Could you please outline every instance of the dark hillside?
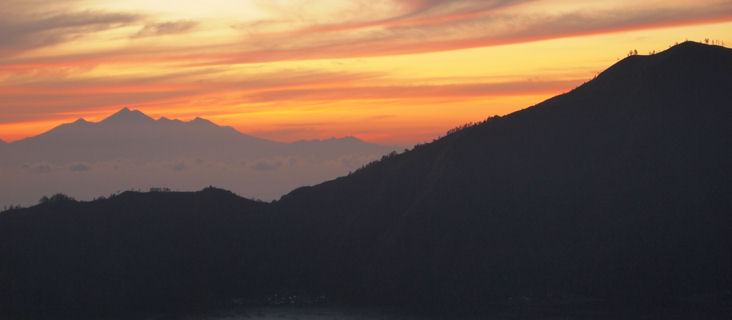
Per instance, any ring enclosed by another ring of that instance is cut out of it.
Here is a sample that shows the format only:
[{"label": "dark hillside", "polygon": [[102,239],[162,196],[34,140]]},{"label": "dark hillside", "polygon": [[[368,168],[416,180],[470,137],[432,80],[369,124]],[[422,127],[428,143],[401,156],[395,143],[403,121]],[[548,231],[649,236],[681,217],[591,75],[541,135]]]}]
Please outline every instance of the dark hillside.
[{"label": "dark hillside", "polygon": [[193,193],[153,192],[147,193],[126,192],[109,199],[86,202],[78,202],[58,196],[33,208],[4,212],[0,218],[0,254],[4,262],[0,268],[2,304],[10,313],[36,318],[46,315],[115,313],[153,309],[192,310],[219,301],[222,297],[243,296],[244,290],[265,289],[275,286],[254,261],[271,265],[266,237],[260,226],[269,224],[261,212],[264,204],[243,199],[227,191],[211,188]]},{"label": "dark hillside", "polygon": [[542,298],[550,296],[625,299],[636,301],[677,299],[697,294],[727,294],[732,284],[732,238],[730,152],[730,118],[732,50],[693,43],[684,43],[654,56],[630,56],[575,90],[514,114],[485,121],[415,150],[372,165],[347,177],[290,193],[278,205],[297,219],[303,219],[300,230],[305,233],[321,232],[328,245],[315,244],[313,256],[323,256],[320,267],[335,255],[352,275],[342,277],[361,280],[360,285],[342,287],[337,280],[332,285],[358,296],[366,286],[375,297],[433,305],[483,301],[488,297],[529,296]]}]

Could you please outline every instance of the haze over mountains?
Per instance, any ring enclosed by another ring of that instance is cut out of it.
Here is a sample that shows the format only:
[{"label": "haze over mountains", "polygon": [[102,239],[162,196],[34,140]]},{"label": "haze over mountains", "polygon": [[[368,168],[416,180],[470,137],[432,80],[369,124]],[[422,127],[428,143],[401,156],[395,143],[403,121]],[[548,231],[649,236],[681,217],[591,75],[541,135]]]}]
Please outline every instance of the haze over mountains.
[{"label": "haze over mountains", "polygon": [[349,137],[339,139],[300,141],[292,143],[284,143],[259,138],[241,133],[230,127],[221,127],[208,120],[199,118],[186,122],[178,120],[171,120],[164,117],[154,120],[138,110],[123,109],[98,123],[90,122],[80,119],[72,123],[61,125],[45,133],[11,143],[12,153],[2,160],[5,164],[44,160],[53,163],[65,163],[76,161],[140,160],[145,161],[187,157],[213,158],[221,160],[234,161],[259,157],[280,156],[313,156],[321,159],[335,157],[346,154],[370,155],[387,153],[395,148],[366,143],[355,138]]},{"label": "haze over mountains", "polygon": [[13,186],[2,186],[0,205],[23,204],[34,204],[41,196],[61,192],[84,200],[132,188],[146,190],[150,187],[165,187],[181,190],[195,190],[210,185],[224,186],[242,195],[269,200],[274,199],[299,186],[313,184],[345,174],[398,148],[367,143],[352,137],[336,139],[301,141],[285,143],[262,139],[241,133],[230,127],[222,127],[200,117],[187,122],[162,118],[155,120],[139,111],[125,108],[98,123],[81,120],[61,125],[45,133],[3,145],[0,167],[3,176],[14,182]]},{"label": "haze over mountains", "polygon": [[[732,306],[732,172],[728,164],[732,158],[730,117],[732,49],[686,42],[652,56],[629,56],[575,90],[505,117],[494,117],[404,153],[392,155],[344,177],[310,187],[298,188],[272,204],[250,201],[223,190],[211,188],[192,193],[130,192],[94,202],[75,202],[60,197],[31,208],[11,210],[0,215],[0,285],[0,310],[17,317],[50,314],[107,314],[164,308],[210,307],[239,296],[259,302],[275,293],[330,297],[333,301],[409,306],[424,310],[483,310],[498,306],[563,305],[573,311],[584,302],[606,311],[626,307],[641,313],[670,305],[689,314],[670,313],[658,318],[724,318]],[[619,314],[609,318],[633,318]]]}]

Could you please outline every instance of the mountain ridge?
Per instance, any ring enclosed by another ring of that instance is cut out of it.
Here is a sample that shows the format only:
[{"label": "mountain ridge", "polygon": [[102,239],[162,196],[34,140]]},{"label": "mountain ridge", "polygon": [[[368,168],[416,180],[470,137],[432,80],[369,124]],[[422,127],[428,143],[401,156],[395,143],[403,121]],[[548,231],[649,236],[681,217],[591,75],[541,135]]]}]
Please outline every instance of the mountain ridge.
[{"label": "mountain ridge", "polygon": [[[126,106],[115,113],[98,122],[91,122],[81,118],[71,123],[65,123],[53,128],[50,130],[35,136],[25,138],[11,143],[21,143],[26,140],[32,140],[40,136],[47,136],[62,130],[71,130],[91,127],[102,128],[110,126],[132,126],[136,125],[153,126],[162,124],[185,125],[199,125],[203,124],[218,128],[232,128],[228,126],[220,126],[206,119],[198,117],[189,121],[184,121],[177,119],[169,119],[165,117],[161,117],[157,120],[152,118],[138,110],[131,110]],[[254,138],[254,137],[237,131],[241,135]]]},{"label": "mountain ridge", "polygon": [[[75,157],[92,154],[88,149],[91,145],[95,149],[93,153],[104,159],[114,159],[126,156],[125,151],[146,148],[135,157],[144,157],[144,154],[174,155],[181,152],[188,154],[184,149],[193,150],[199,149],[204,151],[191,154],[201,156],[222,151],[217,149],[216,145],[227,145],[228,152],[244,156],[260,156],[265,157],[277,154],[287,155],[305,151],[302,144],[315,151],[309,153],[326,152],[330,157],[342,151],[336,150],[326,150],[328,145],[339,143],[347,147],[347,153],[359,152],[359,146],[365,153],[374,152],[388,152],[396,147],[378,145],[352,137],[305,140],[287,143],[264,139],[242,133],[229,126],[220,126],[209,120],[197,117],[189,121],[184,121],[162,117],[156,120],[137,110],[131,110],[126,107],[99,122],[91,122],[81,119],[60,125],[44,133],[16,141],[7,144],[10,150],[16,149],[9,157],[22,158],[25,153],[40,153],[29,159],[15,161],[53,161],[54,157],[60,155],[62,162],[89,160]],[[47,149],[51,154],[42,154]],[[123,147],[116,145],[122,143]]]},{"label": "mountain ridge", "polygon": [[373,144],[353,136],[345,136],[340,138],[332,137],[325,139],[303,139],[291,142],[282,142],[255,137],[241,132],[230,126],[221,126],[207,119],[199,117],[186,121],[175,119],[170,119],[164,116],[157,119],[151,117],[137,109],[130,109],[124,106],[123,108],[102,120],[97,122],[88,121],[84,118],[80,118],[70,123],[63,123],[47,131],[37,135],[10,142],[1,141],[7,144],[16,144],[26,140],[32,140],[40,136],[48,135],[60,130],[76,129],[80,127],[85,128],[90,126],[119,125],[130,125],[143,123],[148,125],[163,124],[186,125],[205,126],[233,131],[241,135],[278,144],[288,144],[308,142],[321,142],[334,140],[353,141],[362,143]]}]

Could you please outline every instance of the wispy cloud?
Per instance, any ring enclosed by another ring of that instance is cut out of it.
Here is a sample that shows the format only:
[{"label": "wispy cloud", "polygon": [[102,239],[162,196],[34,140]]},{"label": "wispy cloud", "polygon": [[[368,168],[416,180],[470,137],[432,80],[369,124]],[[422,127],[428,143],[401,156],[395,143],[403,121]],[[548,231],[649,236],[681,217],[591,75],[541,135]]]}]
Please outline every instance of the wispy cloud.
[{"label": "wispy cloud", "polygon": [[521,94],[552,93],[567,89],[581,84],[582,80],[574,80],[504,82],[500,83],[471,83],[448,85],[389,86],[350,87],[330,88],[316,88],[285,90],[274,90],[261,92],[247,96],[250,102],[268,102],[292,100],[303,101],[313,101],[324,100],[331,101],[369,99],[416,99],[450,97],[454,98],[463,97],[472,97]]},{"label": "wispy cloud", "polygon": [[69,171],[74,172],[85,172],[90,170],[90,168],[88,165],[81,163],[77,163],[79,164],[74,164],[70,166],[69,167]]},{"label": "wispy cloud", "polygon": [[129,105],[150,104],[159,101],[174,98],[180,98],[200,94],[200,91],[164,91],[160,92],[132,92],[101,94],[48,94],[26,95],[1,95],[3,102],[0,106],[0,110],[3,114],[0,123],[8,123],[32,120],[43,120],[58,117],[59,114],[82,114],[88,111],[102,108],[109,109],[114,109]]},{"label": "wispy cloud", "polygon": [[271,171],[276,170],[282,166],[282,163],[279,161],[260,161],[253,165],[252,164],[252,169],[256,170],[257,171]]},{"label": "wispy cloud", "polygon": [[[259,48],[268,48],[263,50],[236,50],[200,58],[206,64],[252,63],[269,61],[332,58],[380,56],[441,51],[527,42],[583,35],[623,31],[643,28],[664,27],[706,22],[732,21],[732,1],[714,1],[703,6],[691,4],[678,4],[665,7],[622,7],[598,10],[578,9],[557,13],[495,12],[487,11],[480,14],[458,15],[453,18],[427,19],[396,18],[359,24],[345,24],[338,26],[317,26],[291,33],[273,35],[269,38],[257,38]],[[437,9],[441,6],[425,6],[419,13]],[[418,14],[412,13],[404,17],[412,17]],[[360,29],[356,33],[351,29]]]},{"label": "wispy cloud", "polygon": [[139,38],[164,35],[179,34],[188,32],[192,30],[196,27],[198,23],[194,21],[170,21],[172,22],[152,23],[148,23],[141,29],[136,33],[130,36],[132,38]]},{"label": "wispy cloud", "polygon": [[[535,0],[393,0],[385,1],[390,10],[385,10],[373,5],[374,1],[352,1],[355,5],[339,11],[337,15],[326,16],[327,22],[303,19],[302,13],[298,11],[294,12],[277,6],[277,2],[262,4],[264,6],[279,13],[283,18],[276,20],[265,20],[236,25],[236,28],[255,33],[262,30],[266,35],[268,28],[283,34],[297,35],[317,33],[345,31],[373,27],[387,27],[405,25],[417,25],[456,20],[483,15],[495,10]],[[284,31],[283,26],[296,26],[303,23],[310,23],[305,26]],[[336,21],[331,21],[333,16],[339,17]]]},{"label": "wispy cloud", "polygon": [[243,101],[241,97],[256,92],[289,88],[318,87],[377,78],[379,73],[357,73],[308,70],[280,70],[271,72],[223,77],[221,73],[227,70],[222,68],[208,68],[206,69],[186,70],[169,74],[145,76],[113,77],[93,77],[70,79],[64,76],[31,80],[26,77],[16,85],[0,86],[0,112],[4,115],[0,119],[0,123],[8,123],[31,120],[41,120],[55,117],[60,113],[65,115],[76,111],[80,115],[90,110],[103,109],[112,109],[127,105],[153,104],[174,99],[190,98],[195,96],[206,97],[221,96],[227,93],[234,93],[238,100],[230,102],[234,105]]},{"label": "wispy cloud", "polygon": [[[707,1],[704,5],[672,2],[660,6],[638,5],[596,9],[581,7],[550,13],[539,13],[511,8],[527,1],[403,1],[395,2],[409,8],[398,15],[353,22],[313,23],[284,32],[253,34],[248,26],[276,23],[290,25],[287,19],[250,22],[236,27],[243,30],[242,38],[214,43],[148,44],[144,47],[132,45],[124,48],[94,52],[12,59],[0,63],[0,72],[17,72],[21,70],[56,66],[112,63],[178,63],[182,66],[224,65],[299,60],[383,56],[431,52],[520,43],[584,35],[712,22],[732,21],[732,1]],[[130,36],[134,38],[190,32],[200,25],[192,20],[159,23],[149,23]],[[51,31],[49,37],[32,37],[25,45],[13,44],[5,47],[25,48],[67,40],[84,33],[80,31],[66,35]],[[108,14],[107,21],[117,17],[129,23],[140,20],[136,15]],[[30,30],[18,34],[30,34]],[[22,38],[14,35],[5,37]]]},{"label": "wispy cloud", "polygon": [[74,40],[92,33],[117,28],[135,23],[141,19],[140,15],[136,14],[93,11],[39,13],[10,12],[4,11],[0,20],[0,56],[6,56],[18,53],[26,50],[44,47]]}]

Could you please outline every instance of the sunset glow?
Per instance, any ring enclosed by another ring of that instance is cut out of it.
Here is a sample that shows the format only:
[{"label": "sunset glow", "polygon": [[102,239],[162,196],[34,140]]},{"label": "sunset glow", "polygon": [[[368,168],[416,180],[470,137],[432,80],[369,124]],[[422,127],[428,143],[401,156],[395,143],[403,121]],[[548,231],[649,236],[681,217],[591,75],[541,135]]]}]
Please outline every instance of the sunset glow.
[{"label": "sunset glow", "polygon": [[35,135],[78,118],[96,122],[124,107],[136,108],[151,116],[188,120],[200,116],[249,134],[280,141],[351,136],[374,142],[407,145],[431,140],[454,126],[521,109],[575,88],[635,49],[641,54],[665,49],[677,42],[708,39],[729,46],[732,42],[732,2],[725,0],[619,1],[437,0],[335,0],[163,1],[69,0],[65,1],[9,0],[0,9],[0,138],[8,142]]}]

